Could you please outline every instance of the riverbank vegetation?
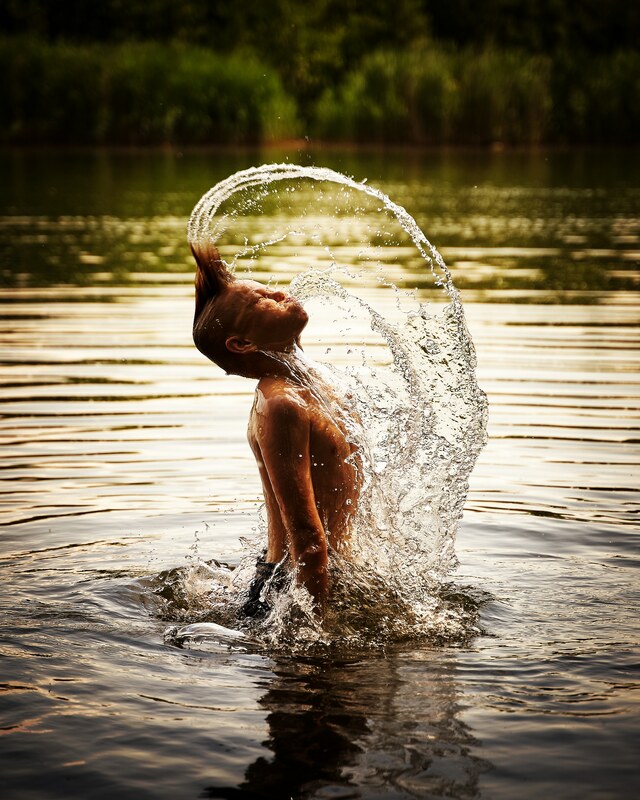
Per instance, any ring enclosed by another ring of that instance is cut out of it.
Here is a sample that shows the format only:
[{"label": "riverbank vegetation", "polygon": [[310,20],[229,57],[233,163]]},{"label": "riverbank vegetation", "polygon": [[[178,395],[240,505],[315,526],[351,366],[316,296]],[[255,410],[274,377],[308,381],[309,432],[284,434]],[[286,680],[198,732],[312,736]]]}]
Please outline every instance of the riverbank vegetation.
[{"label": "riverbank vegetation", "polygon": [[98,144],[153,144],[157,143],[228,144],[271,141],[295,135],[297,130],[295,103],[284,90],[277,73],[250,54],[219,55],[203,47],[190,47],[177,43],[165,44],[150,42],[115,45],[58,43],[44,44],[28,40],[0,40],[0,71],[5,81],[5,98],[0,107],[0,140],[11,143]]},{"label": "riverbank vegetation", "polygon": [[416,144],[515,145],[560,144],[635,144],[640,142],[640,52],[623,51],[596,58],[572,59],[496,49],[457,51],[440,47],[427,47],[403,52],[376,52],[365,58],[359,67],[348,75],[339,87],[325,91],[315,109],[316,132],[321,138],[384,142],[407,142]]},{"label": "riverbank vegetation", "polygon": [[445,5],[434,0],[320,0],[310,5],[288,0],[226,4],[196,0],[105,0],[97,6],[85,0],[30,1],[7,0],[0,12],[0,65],[6,86],[0,110],[0,143],[141,144],[228,144],[261,143],[305,136],[326,141],[429,145],[640,144],[640,11],[624,0],[608,0],[605,14],[601,2],[586,0],[577,11],[570,0],[540,0],[539,4],[494,0],[479,3],[451,0]]}]

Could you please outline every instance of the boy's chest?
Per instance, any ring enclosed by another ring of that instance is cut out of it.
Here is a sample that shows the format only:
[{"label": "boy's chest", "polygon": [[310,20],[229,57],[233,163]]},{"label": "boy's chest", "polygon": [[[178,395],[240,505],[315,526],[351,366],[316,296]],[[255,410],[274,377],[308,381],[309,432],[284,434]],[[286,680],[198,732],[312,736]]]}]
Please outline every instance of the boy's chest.
[{"label": "boy's chest", "polygon": [[335,421],[325,414],[311,415],[309,436],[310,454],[314,462],[334,462],[337,458],[340,462],[350,455],[351,449],[348,443],[344,432]]}]

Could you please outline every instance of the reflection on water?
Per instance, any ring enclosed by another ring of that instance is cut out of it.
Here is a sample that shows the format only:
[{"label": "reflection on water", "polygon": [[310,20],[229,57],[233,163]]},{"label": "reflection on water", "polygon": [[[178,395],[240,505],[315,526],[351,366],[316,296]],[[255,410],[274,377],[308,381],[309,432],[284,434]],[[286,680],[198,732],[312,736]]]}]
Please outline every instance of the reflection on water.
[{"label": "reflection on water", "polygon": [[[577,154],[430,155],[412,158],[328,156],[322,162],[360,180],[366,178],[411,212],[454,271],[459,289],[474,290],[473,298],[493,301],[558,302],[558,290],[564,291],[563,302],[596,302],[600,292],[637,289],[640,252],[639,189],[632,179],[638,156],[632,152],[615,154],[594,152]],[[6,178],[0,187],[0,276],[10,286],[68,283],[91,286],[117,283],[190,283],[193,262],[184,244],[184,227],[194,202],[207,187],[243,167],[265,160],[257,156],[120,155],[67,153],[51,158],[47,152],[0,153],[0,169]],[[403,253],[395,249],[392,260],[403,267],[396,277],[399,284],[427,286],[414,249]],[[253,233],[273,225],[276,220],[259,217],[250,221]],[[335,252],[348,264],[350,254],[339,249]],[[280,153],[270,153],[268,161],[277,161]],[[283,247],[279,254],[286,262],[287,250]],[[319,251],[313,259],[327,257]]]},{"label": "reflection on water", "polygon": [[[483,635],[456,648],[401,646],[378,656],[347,654],[340,660],[274,660],[250,641],[220,639],[181,649],[166,644],[147,581],[164,570],[213,557],[236,565],[241,555],[240,537],[253,535],[261,489],[244,436],[252,383],[219,374],[191,346],[191,267],[183,243],[187,214],[202,191],[234,170],[266,159],[259,157],[6,154],[1,155],[6,180],[0,186],[0,256],[6,287],[1,294],[0,503],[2,530],[1,756],[3,775],[13,797],[145,798],[210,797],[490,797],[611,798],[638,794],[637,743],[640,690],[638,642],[638,299],[631,282],[637,272],[637,186],[627,157],[521,156],[329,157],[330,166],[376,182],[412,212],[452,266],[478,353],[479,380],[491,400],[490,440],[475,470],[457,547],[462,564],[456,581],[494,597],[481,608]],[[330,319],[317,321],[318,354],[340,344]]]},{"label": "reflection on water", "polygon": [[324,663],[280,660],[273,665],[273,677],[259,703],[267,713],[269,758],[262,755],[248,766],[240,787],[208,786],[202,795],[209,798],[257,797],[261,798],[290,797],[347,798],[360,797],[365,789],[372,796],[436,796],[477,797],[479,775],[488,767],[474,753],[476,743],[467,726],[458,719],[459,702],[455,681],[455,657],[448,653],[430,654],[410,651],[390,654],[386,659]]}]

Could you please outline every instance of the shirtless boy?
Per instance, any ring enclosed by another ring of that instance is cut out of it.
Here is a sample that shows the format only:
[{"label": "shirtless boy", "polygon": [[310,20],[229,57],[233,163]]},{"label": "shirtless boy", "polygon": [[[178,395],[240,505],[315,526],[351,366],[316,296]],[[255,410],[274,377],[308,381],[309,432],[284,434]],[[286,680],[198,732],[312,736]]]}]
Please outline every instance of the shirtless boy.
[{"label": "shirtless boy", "polygon": [[226,268],[215,246],[207,244],[192,248],[197,267],[195,283],[196,302],[193,335],[196,348],[228,373],[259,380],[248,428],[248,438],[257,462],[263,488],[268,522],[267,563],[272,564],[285,561],[295,572],[297,582],[308,590],[320,615],[329,598],[328,553],[332,550],[344,552],[348,546],[349,521],[355,510],[360,486],[356,447],[349,440],[329,389],[307,370],[301,371],[293,355],[300,342],[300,335],[308,320],[305,310],[295,298],[285,292],[252,281],[236,279]]}]

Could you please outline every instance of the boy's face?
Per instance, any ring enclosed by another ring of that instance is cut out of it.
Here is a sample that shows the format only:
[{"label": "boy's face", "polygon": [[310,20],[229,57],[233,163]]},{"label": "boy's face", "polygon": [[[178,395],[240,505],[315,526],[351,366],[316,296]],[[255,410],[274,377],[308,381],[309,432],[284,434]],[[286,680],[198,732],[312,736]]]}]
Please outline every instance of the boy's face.
[{"label": "boy's face", "polygon": [[307,323],[308,316],[301,304],[293,297],[284,291],[268,287],[255,281],[243,280],[236,280],[228,286],[217,301],[224,309],[224,316],[229,322],[229,334],[250,342],[259,350],[272,351],[283,351],[291,348]]}]

